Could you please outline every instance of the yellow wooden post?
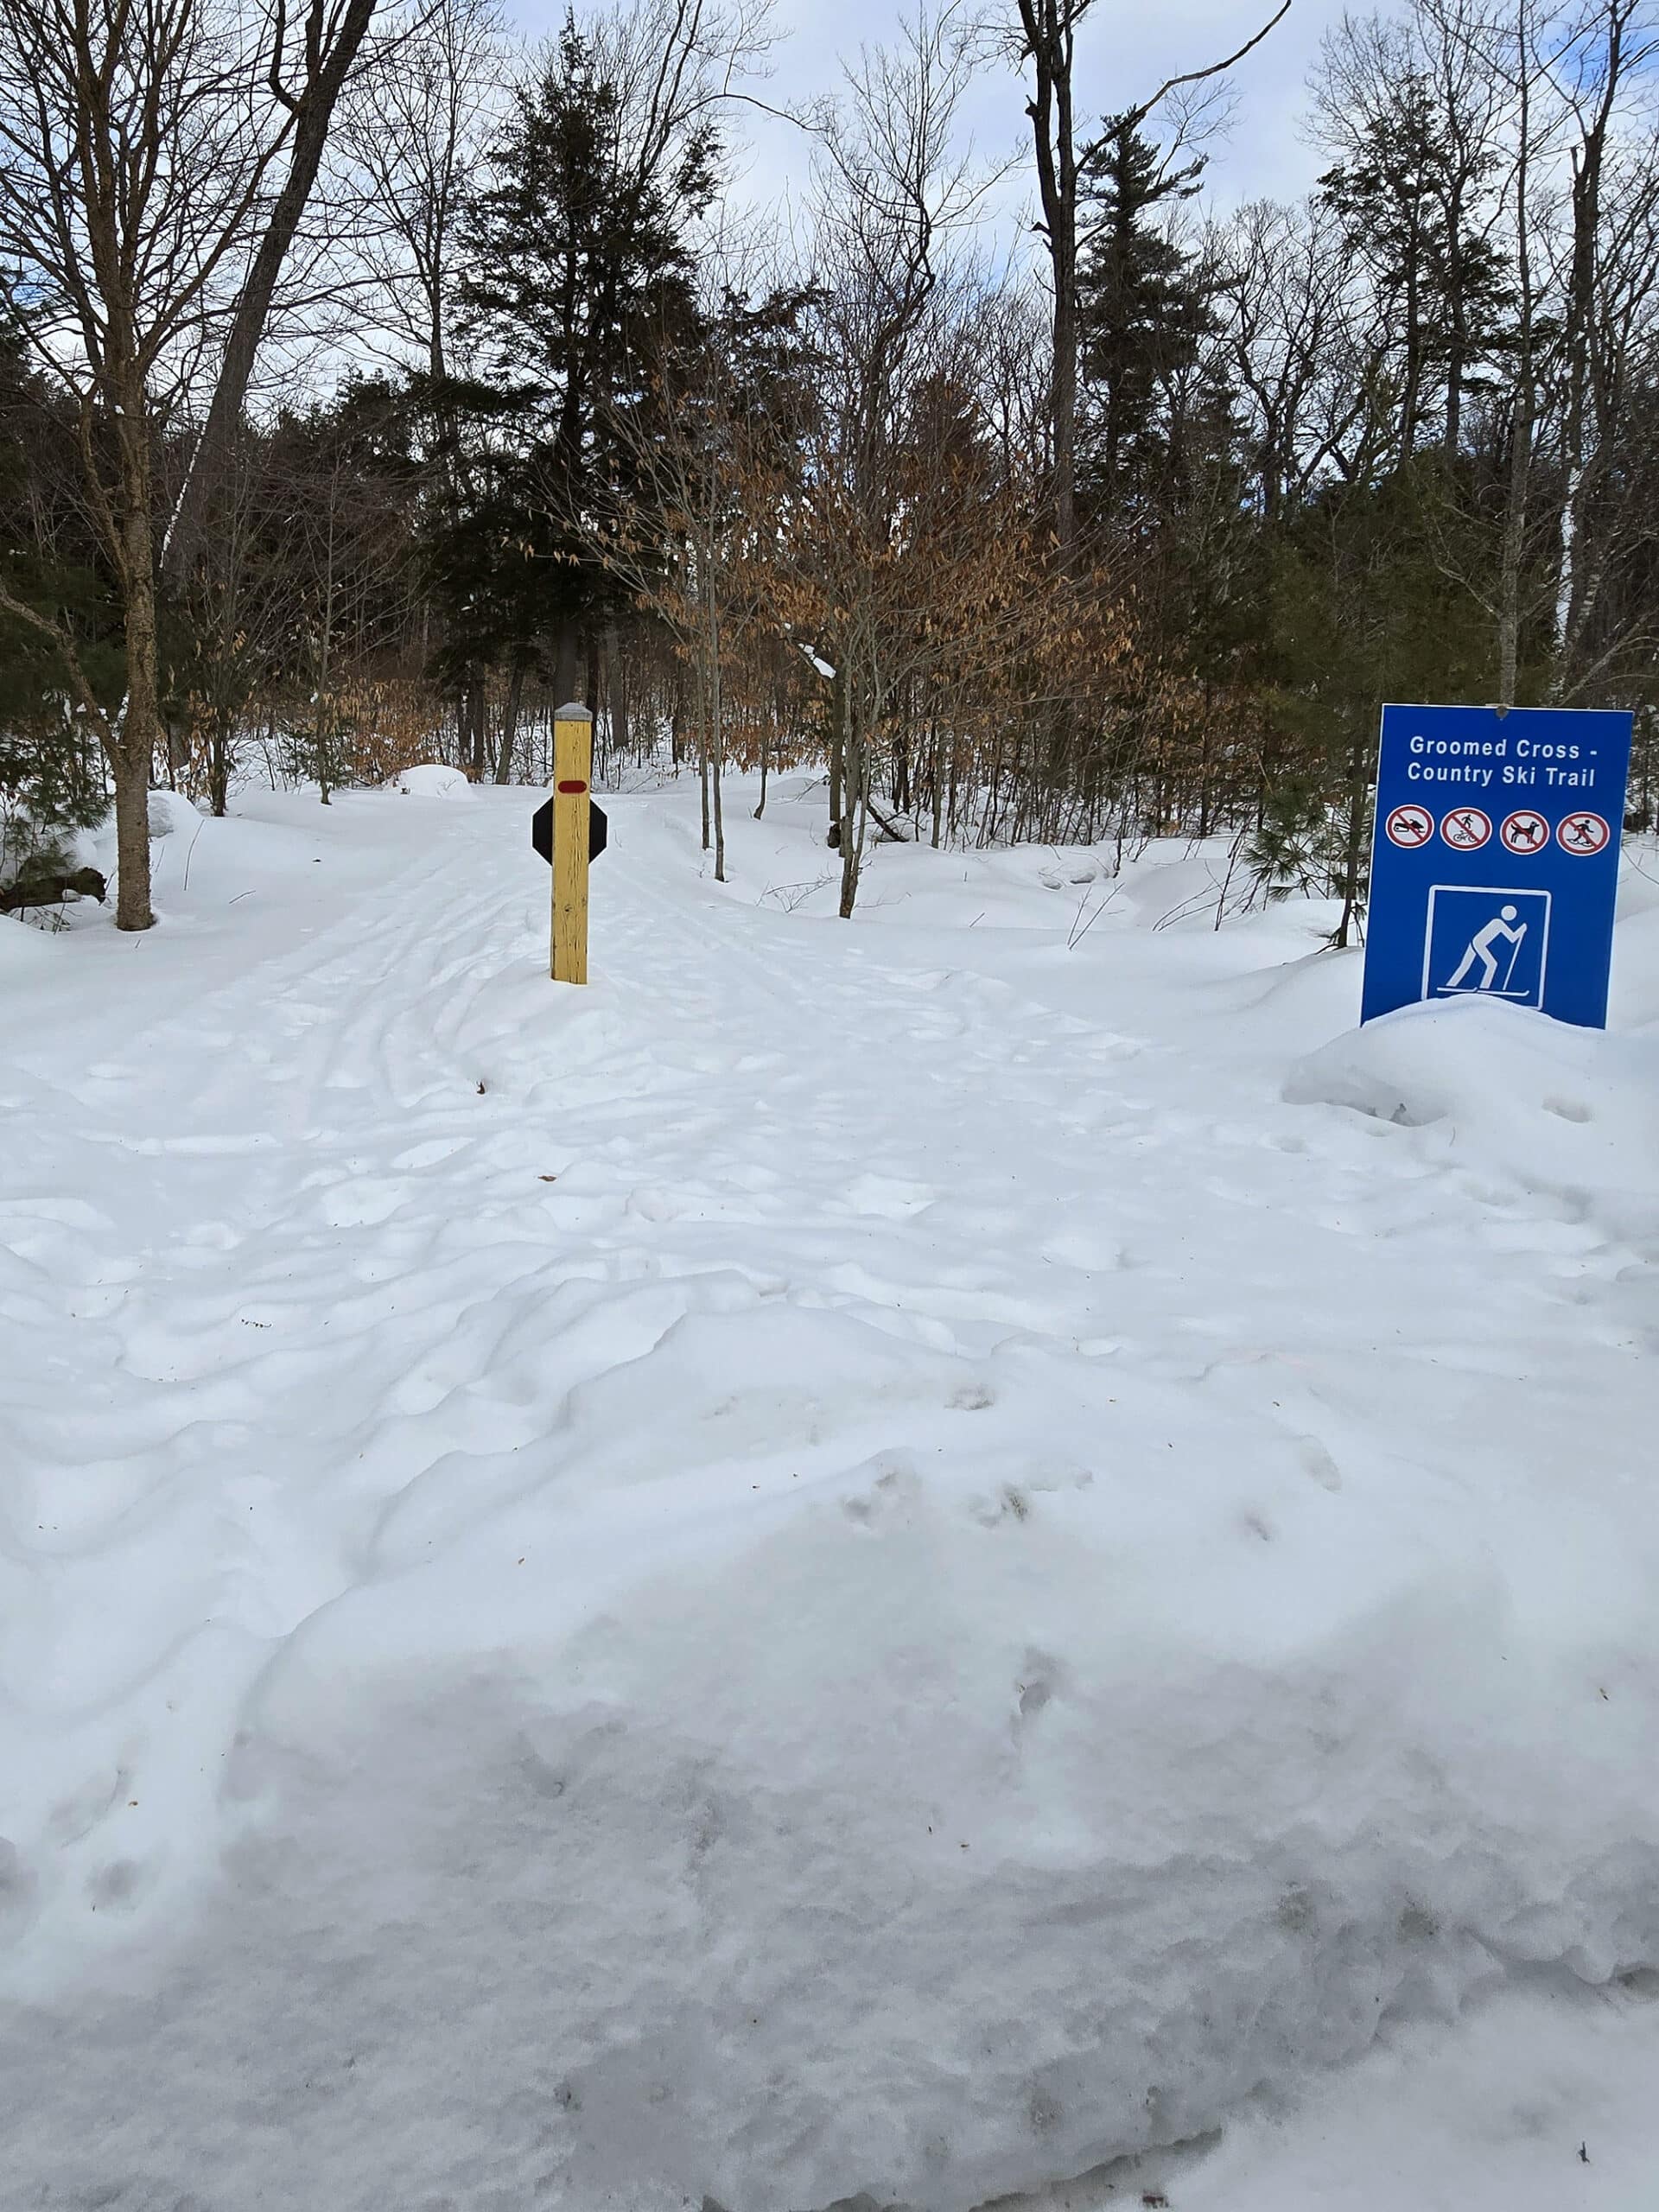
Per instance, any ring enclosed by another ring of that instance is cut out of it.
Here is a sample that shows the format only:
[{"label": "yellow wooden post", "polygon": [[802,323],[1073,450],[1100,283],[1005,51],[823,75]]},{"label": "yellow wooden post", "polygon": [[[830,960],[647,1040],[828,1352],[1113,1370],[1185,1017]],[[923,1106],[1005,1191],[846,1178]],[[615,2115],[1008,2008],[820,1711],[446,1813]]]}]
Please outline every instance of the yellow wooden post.
[{"label": "yellow wooden post", "polygon": [[554,785],[551,887],[552,903],[550,970],[552,979],[585,985],[588,979],[588,952],[592,715],[585,705],[572,702],[558,708],[554,724]]}]

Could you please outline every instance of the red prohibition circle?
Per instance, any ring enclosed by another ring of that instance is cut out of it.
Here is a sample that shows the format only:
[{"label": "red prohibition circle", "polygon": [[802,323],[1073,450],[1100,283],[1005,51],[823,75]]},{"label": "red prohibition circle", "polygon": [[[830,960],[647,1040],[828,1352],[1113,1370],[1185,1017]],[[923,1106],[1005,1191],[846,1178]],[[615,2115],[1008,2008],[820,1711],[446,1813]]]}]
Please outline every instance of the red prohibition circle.
[{"label": "red prohibition circle", "polygon": [[1546,849],[1550,839],[1549,824],[1535,810],[1522,810],[1510,814],[1500,826],[1500,840],[1509,852],[1518,856],[1525,856]]},{"label": "red prohibition circle", "polygon": [[1491,818],[1483,810],[1474,807],[1459,807],[1450,810],[1440,819],[1440,832],[1442,840],[1455,850],[1471,851],[1478,849],[1491,838],[1492,826]]},{"label": "red prohibition circle", "polygon": [[1434,827],[1433,817],[1426,808],[1414,804],[1405,804],[1395,808],[1386,818],[1385,833],[1391,842],[1403,849],[1420,849],[1432,839]]},{"label": "red prohibition circle", "polygon": [[1608,822],[1598,813],[1580,810],[1566,815],[1556,827],[1556,842],[1563,850],[1575,856],[1594,856],[1605,849],[1611,840],[1611,833]]}]

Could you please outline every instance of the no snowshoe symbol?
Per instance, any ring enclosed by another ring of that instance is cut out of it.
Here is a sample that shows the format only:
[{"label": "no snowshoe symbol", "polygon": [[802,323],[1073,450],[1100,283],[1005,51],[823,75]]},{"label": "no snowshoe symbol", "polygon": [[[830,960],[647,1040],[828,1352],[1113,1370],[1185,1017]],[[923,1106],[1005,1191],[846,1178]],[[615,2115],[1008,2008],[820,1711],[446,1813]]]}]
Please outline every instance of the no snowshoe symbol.
[{"label": "no snowshoe symbol", "polygon": [[1459,851],[1473,851],[1484,845],[1491,836],[1492,826],[1490,817],[1478,808],[1460,806],[1444,815],[1440,823],[1440,836],[1447,845]]},{"label": "no snowshoe symbol", "polygon": [[1578,811],[1567,815],[1556,827],[1556,841],[1564,851],[1578,856],[1592,856],[1603,851],[1609,843],[1611,833],[1608,821],[1594,812]]},{"label": "no snowshoe symbol", "polygon": [[1394,845],[1408,849],[1417,849],[1427,844],[1433,834],[1433,818],[1425,808],[1413,804],[1395,807],[1387,817],[1384,829],[1388,838]]},{"label": "no snowshoe symbol", "polygon": [[1510,853],[1520,855],[1535,854],[1548,847],[1550,834],[1548,821],[1532,810],[1521,810],[1507,816],[1501,827],[1499,834],[1502,843]]}]

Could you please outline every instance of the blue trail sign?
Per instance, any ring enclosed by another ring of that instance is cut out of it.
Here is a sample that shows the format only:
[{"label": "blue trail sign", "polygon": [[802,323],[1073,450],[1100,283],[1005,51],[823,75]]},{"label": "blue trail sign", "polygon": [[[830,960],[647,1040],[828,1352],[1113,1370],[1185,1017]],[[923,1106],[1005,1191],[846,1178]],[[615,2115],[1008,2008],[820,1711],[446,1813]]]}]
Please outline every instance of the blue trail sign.
[{"label": "blue trail sign", "polygon": [[1411,1002],[1470,995],[1501,998],[1585,1027],[1605,1024],[1614,906],[1633,717],[1628,712],[1387,705],[1382,714],[1361,1021]]}]

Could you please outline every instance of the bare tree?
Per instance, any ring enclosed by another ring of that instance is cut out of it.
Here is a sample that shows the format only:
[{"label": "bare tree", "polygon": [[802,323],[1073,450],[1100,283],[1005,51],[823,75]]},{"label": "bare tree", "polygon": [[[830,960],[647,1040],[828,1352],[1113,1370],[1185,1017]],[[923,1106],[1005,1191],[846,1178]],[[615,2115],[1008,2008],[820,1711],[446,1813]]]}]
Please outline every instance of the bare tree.
[{"label": "bare tree", "polygon": [[[1608,388],[1595,373],[1605,257],[1619,244],[1609,239],[1606,217],[1627,228],[1629,211],[1611,211],[1606,204],[1618,157],[1616,128],[1633,101],[1648,102],[1647,80],[1659,42],[1659,25],[1649,0],[1593,0],[1573,22],[1550,72],[1561,87],[1572,119],[1569,240],[1562,311],[1564,494],[1560,509],[1560,572],[1556,617],[1556,645],[1564,661],[1573,653],[1593,596],[1594,567],[1584,559],[1585,522],[1595,491]],[[1637,188],[1639,200],[1649,200],[1654,186],[1650,173]],[[1637,211],[1637,234],[1646,227],[1646,206]]]},{"label": "bare tree", "polygon": [[410,32],[388,35],[385,55],[345,89],[340,132],[342,150],[366,181],[374,212],[362,250],[378,293],[373,315],[399,362],[416,362],[435,394],[449,373],[465,200],[494,124],[511,48],[496,0],[434,0]]},{"label": "bare tree", "polygon": [[317,0],[291,25],[280,0],[270,15],[238,10],[216,0],[0,0],[0,296],[41,367],[70,394],[79,420],[84,499],[115,582],[123,619],[126,688],[118,705],[99,698],[87,677],[71,627],[0,591],[10,612],[53,639],[79,708],[106,753],[115,789],[119,876],[117,925],[138,930],[151,924],[146,792],[160,728],[157,600],[162,543],[157,481],[163,441],[182,434],[194,382],[211,360],[207,426],[175,518],[175,537],[201,513],[243,399],[279,271],[315,175],[334,102],[376,0]]},{"label": "bare tree", "polygon": [[[287,156],[286,171],[268,206],[240,283],[213,381],[206,416],[168,531],[164,552],[175,571],[192,559],[231,453],[283,270],[313,192],[339,99],[361,49],[379,0],[308,0],[290,23],[285,0],[264,0],[272,15],[259,29],[266,65],[258,88],[270,102],[262,133],[273,155],[279,148]],[[194,0],[199,10],[208,0]]]},{"label": "bare tree", "polygon": [[79,421],[84,497],[117,587],[124,628],[126,695],[117,707],[95,695],[68,626],[22,606],[0,586],[7,607],[58,645],[78,706],[102,744],[115,785],[119,876],[117,925],[138,930],[150,925],[147,795],[158,721],[156,469],[158,436],[181,405],[203,321],[227,301],[285,132],[259,94],[270,54],[253,29],[195,0],[0,0],[0,283],[10,314],[41,365],[70,393]]},{"label": "bare tree", "polygon": [[[1076,512],[1078,345],[1077,302],[1079,183],[1097,142],[1080,137],[1074,87],[1077,34],[1095,0],[1015,0],[1018,22],[1004,30],[1001,41],[1018,67],[1031,73],[1026,111],[1031,124],[1040,213],[1038,227],[1044,239],[1051,273],[1052,353],[1051,393],[1055,532],[1063,565],[1071,561],[1077,537]],[[1284,0],[1265,26],[1225,60],[1171,77],[1153,96],[1117,119],[1133,128],[1146,121],[1171,93],[1217,77],[1246,56],[1286,15],[1292,0]]]}]

